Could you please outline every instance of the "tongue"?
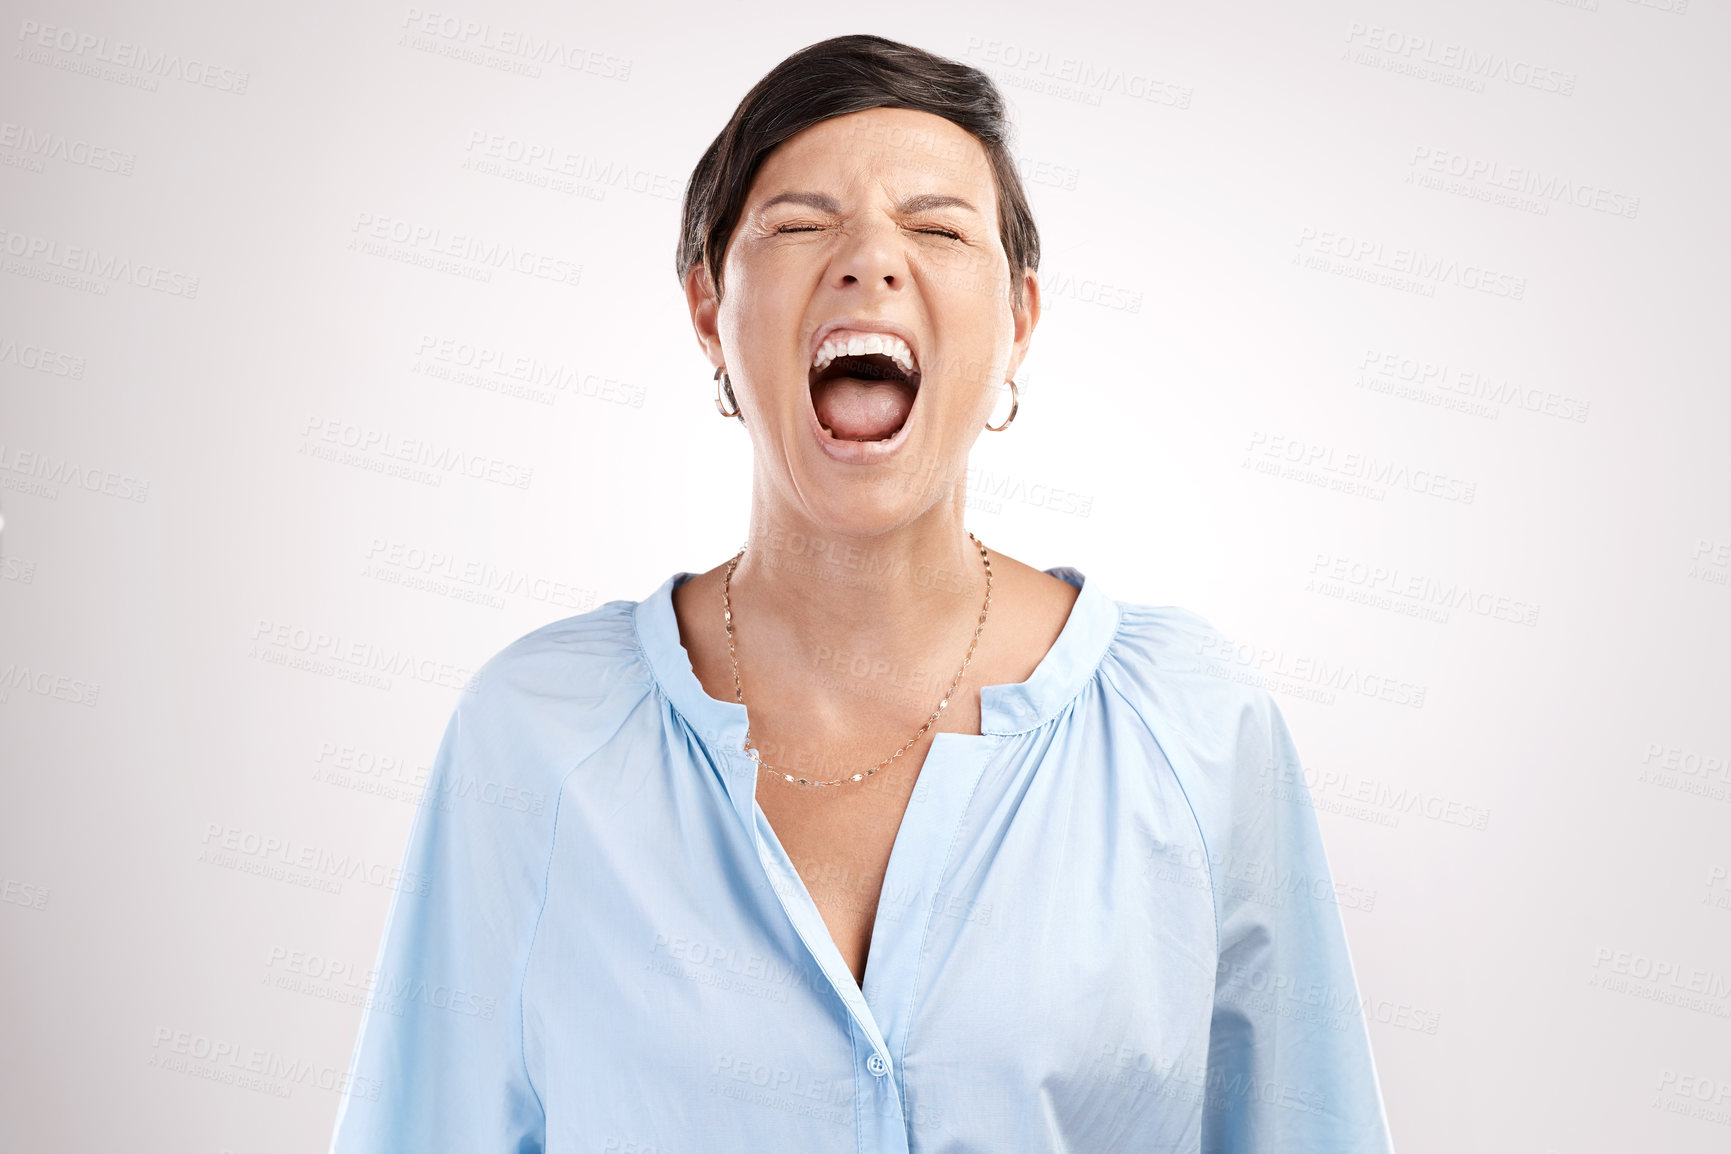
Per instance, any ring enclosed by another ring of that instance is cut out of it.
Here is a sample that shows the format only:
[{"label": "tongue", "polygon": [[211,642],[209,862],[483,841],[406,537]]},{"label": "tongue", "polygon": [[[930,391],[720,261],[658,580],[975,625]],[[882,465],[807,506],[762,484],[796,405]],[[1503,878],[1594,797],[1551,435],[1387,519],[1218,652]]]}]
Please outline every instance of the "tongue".
[{"label": "tongue", "polygon": [[842,440],[871,441],[889,438],[905,421],[913,405],[914,390],[902,382],[865,380],[854,378],[838,378],[813,385],[814,408],[819,420],[831,430],[834,437]]}]

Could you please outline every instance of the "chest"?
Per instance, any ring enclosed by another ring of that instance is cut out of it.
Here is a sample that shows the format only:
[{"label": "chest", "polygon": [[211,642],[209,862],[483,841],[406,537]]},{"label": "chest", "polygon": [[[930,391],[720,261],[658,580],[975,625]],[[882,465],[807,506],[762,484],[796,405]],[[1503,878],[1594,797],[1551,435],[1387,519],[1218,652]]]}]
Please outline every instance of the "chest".
[{"label": "chest", "polygon": [[[793,684],[768,692],[752,710],[753,741],[772,770],[761,770],[756,785],[756,801],[801,878],[850,972],[862,986],[892,853],[938,733],[978,734],[980,719],[977,689],[954,695],[939,721],[885,764],[880,764],[911,732],[931,703],[911,692],[894,701],[857,697],[831,713],[802,702]],[[839,785],[814,786],[785,781],[780,769],[816,782],[843,779]],[[899,915],[905,895],[890,895],[890,916]],[[873,766],[879,766],[859,782],[846,779]]]},{"label": "chest", "polygon": [[[756,799],[815,902],[809,912],[771,882],[786,875],[767,838],[753,838],[699,766],[647,780],[620,808],[589,807],[567,798],[546,901],[525,980],[525,1060],[549,1104],[549,1135],[564,1121],[570,1149],[601,1147],[613,1135],[664,1148],[704,1147],[704,1133],[732,1133],[743,1113],[763,1149],[1190,1149],[1202,1102],[1193,1074],[1205,1062],[1214,971],[1212,903],[1207,889],[1163,880],[1159,864],[1207,860],[1182,797],[1128,747],[1107,762],[1092,741],[1048,734],[1037,755],[998,741],[939,740],[910,774],[883,770],[848,790],[774,789],[768,772],[756,778]],[[865,997],[813,957],[821,931],[809,914],[819,913]],[[875,1029],[898,1073],[888,1080],[867,1064],[876,1052],[862,1040]],[[684,1086],[680,1112],[655,1108],[653,1094]],[[1039,1102],[1040,1125],[1001,1103]],[[595,1058],[595,1037],[609,1038],[604,1061]]]},{"label": "chest", "polygon": [[757,802],[798,873],[855,980],[862,983],[890,859],[929,744],[929,737],[862,781],[830,787],[798,786],[766,771],[759,774]]}]

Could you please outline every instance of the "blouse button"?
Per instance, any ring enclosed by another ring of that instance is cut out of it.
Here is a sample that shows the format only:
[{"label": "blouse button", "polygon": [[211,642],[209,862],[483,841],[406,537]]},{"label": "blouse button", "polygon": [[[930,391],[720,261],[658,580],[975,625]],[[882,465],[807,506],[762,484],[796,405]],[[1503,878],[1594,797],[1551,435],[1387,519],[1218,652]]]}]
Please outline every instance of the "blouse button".
[{"label": "blouse button", "polygon": [[868,1071],[876,1077],[883,1077],[889,1072],[889,1064],[882,1055],[875,1051],[868,1058],[866,1064]]}]

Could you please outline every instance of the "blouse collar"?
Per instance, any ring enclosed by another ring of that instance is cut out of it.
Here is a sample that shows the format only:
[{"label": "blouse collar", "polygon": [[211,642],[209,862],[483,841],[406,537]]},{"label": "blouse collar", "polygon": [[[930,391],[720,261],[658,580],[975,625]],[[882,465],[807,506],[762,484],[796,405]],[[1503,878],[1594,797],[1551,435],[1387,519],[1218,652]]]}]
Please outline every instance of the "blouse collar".
[{"label": "blouse collar", "polygon": [[[1092,679],[1119,626],[1119,605],[1074,567],[1062,566],[1044,571],[1078,588],[1080,592],[1056,641],[1028,678],[1021,683],[984,686],[981,691],[981,732],[985,735],[1015,735],[1038,727],[1060,714]],[[746,706],[710,697],[697,678],[681,640],[671,594],[676,586],[696,574],[680,571],[670,576],[655,592],[635,606],[634,615],[638,638],[652,673],[664,695],[704,742],[720,748],[738,751],[743,745],[747,726]]]}]

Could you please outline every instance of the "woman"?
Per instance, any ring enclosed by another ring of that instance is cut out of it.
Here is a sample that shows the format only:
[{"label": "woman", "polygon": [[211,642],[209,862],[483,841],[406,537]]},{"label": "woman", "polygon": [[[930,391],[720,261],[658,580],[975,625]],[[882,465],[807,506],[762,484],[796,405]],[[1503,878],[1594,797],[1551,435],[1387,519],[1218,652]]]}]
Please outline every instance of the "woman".
[{"label": "woman", "polygon": [[1014,422],[1016,373],[1040,315],[1037,235],[1008,150],[1000,97],[980,72],[878,37],[848,36],[797,52],[755,86],[696,168],[686,194],[678,267],[723,416],[743,421],[755,458],[748,544],[726,563],[531,633],[494,658],[448,728],[430,787],[462,800],[420,809],[405,861],[428,892],[396,896],[333,1147],[337,1151],[1384,1151],[1386,1128],[1348,956],[1312,809],[1271,797],[1270,782],[1303,792],[1289,735],[1268,695],[1195,671],[1208,627],[1188,612],[1117,603],[1074,569],[1036,570],[979,544],[963,525],[965,460],[981,430]]}]

